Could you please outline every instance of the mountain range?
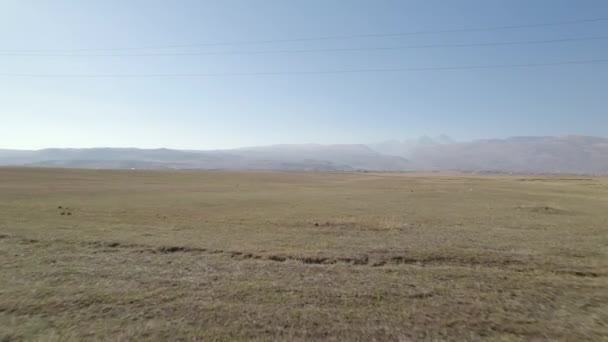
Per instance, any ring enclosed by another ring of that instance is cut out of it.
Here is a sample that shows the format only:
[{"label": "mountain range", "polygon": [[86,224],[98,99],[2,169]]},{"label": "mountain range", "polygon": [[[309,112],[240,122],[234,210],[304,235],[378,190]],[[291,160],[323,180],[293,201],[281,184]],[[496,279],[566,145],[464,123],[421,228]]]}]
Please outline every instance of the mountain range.
[{"label": "mountain range", "polygon": [[393,140],[371,144],[321,145],[317,144],[277,145],[224,150],[196,151],[161,149],[109,148],[21,150],[0,150],[0,165],[75,168],[114,169],[187,169],[226,170],[274,170],[344,172],[365,171],[451,171],[474,172],[566,174],[608,174],[608,138],[579,136],[545,137],[518,137],[458,142],[444,135],[435,138],[427,137],[403,141]]}]

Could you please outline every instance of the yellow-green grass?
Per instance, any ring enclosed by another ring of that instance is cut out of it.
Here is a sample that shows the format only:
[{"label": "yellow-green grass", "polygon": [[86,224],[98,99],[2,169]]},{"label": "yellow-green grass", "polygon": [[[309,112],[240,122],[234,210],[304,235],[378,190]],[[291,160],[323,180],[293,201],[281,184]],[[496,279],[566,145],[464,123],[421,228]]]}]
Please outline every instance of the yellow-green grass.
[{"label": "yellow-green grass", "polygon": [[251,172],[149,171],[134,170],[116,171],[0,168],[0,340],[280,340],[603,340],[608,336],[608,179],[600,177],[463,175],[457,174],[350,174]]}]

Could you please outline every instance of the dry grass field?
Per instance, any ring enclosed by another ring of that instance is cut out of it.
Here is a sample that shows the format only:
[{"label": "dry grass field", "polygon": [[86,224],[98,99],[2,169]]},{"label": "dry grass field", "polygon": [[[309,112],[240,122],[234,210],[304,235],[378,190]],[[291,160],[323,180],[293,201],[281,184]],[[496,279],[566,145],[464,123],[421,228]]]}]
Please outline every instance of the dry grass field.
[{"label": "dry grass field", "polygon": [[331,174],[309,173],[160,171],[114,171],[0,168],[0,341],[129,340],[366,340],[478,340],[503,341],[536,340],[595,341],[608,340],[608,179],[587,177],[489,176],[446,174]]}]

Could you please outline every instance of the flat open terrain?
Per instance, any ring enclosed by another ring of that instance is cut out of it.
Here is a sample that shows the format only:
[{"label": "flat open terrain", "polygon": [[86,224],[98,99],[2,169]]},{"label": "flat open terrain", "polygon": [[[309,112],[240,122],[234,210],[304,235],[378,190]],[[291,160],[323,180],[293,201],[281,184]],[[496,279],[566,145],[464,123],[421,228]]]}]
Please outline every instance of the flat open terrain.
[{"label": "flat open terrain", "polygon": [[608,179],[584,177],[486,176],[440,174],[336,174],[249,172],[140,171],[100,171],[0,168],[0,341],[25,340],[282,340],[594,340],[608,340]]}]

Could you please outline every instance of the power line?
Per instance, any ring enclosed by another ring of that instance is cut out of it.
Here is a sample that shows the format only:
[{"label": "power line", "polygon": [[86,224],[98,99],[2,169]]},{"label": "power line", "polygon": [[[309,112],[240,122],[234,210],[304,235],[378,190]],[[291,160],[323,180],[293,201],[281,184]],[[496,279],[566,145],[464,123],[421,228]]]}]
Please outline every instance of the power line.
[{"label": "power line", "polygon": [[608,36],[596,36],[594,37],[566,38],[546,40],[537,40],[501,42],[450,44],[431,44],[402,46],[384,47],[366,47],[344,48],[297,49],[248,51],[199,52],[181,53],[166,53],[106,54],[51,54],[29,53],[0,53],[0,56],[31,57],[136,57],[159,56],[192,56],[215,55],[243,55],[266,54],[291,54],[304,53],[327,52],[346,52],[369,51],[385,51],[415,49],[440,48],[456,48],[479,47],[507,46],[522,45],[533,45],[563,43],[604,40],[608,39]]},{"label": "power line", "polygon": [[608,21],[608,18],[595,18],[591,19],[585,19],[557,22],[514,25],[487,27],[435,30],[426,30],[395,33],[361,34],[309,37],[286,39],[253,40],[247,41],[221,42],[186,44],[160,45],[156,46],[124,47],[102,48],[55,49],[0,49],[0,51],[7,52],[70,52],[103,51],[136,50],[162,49],[185,48],[209,46],[251,45],[259,44],[303,42],[331,40],[344,40],[362,38],[372,38],[395,37],[417,35],[457,33],[474,32],[495,31],[515,29],[532,28],[572,25]]},{"label": "power line", "polygon": [[289,71],[267,72],[238,72],[216,73],[167,73],[145,74],[38,74],[0,73],[0,77],[20,77],[43,78],[154,78],[177,77],[225,77],[250,76],[309,75],[336,74],[364,73],[399,72],[428,71],[480,70],[487,69],[501,69],[524,68],[576,65],[584,65],[608,63],[608,59],[596,59],[592,60],[564,61],[563,62],[543,63],[508,64],[486,65],[480,65],[433,67],[403,68],[351,69],[346,69],[311,71]]}]

